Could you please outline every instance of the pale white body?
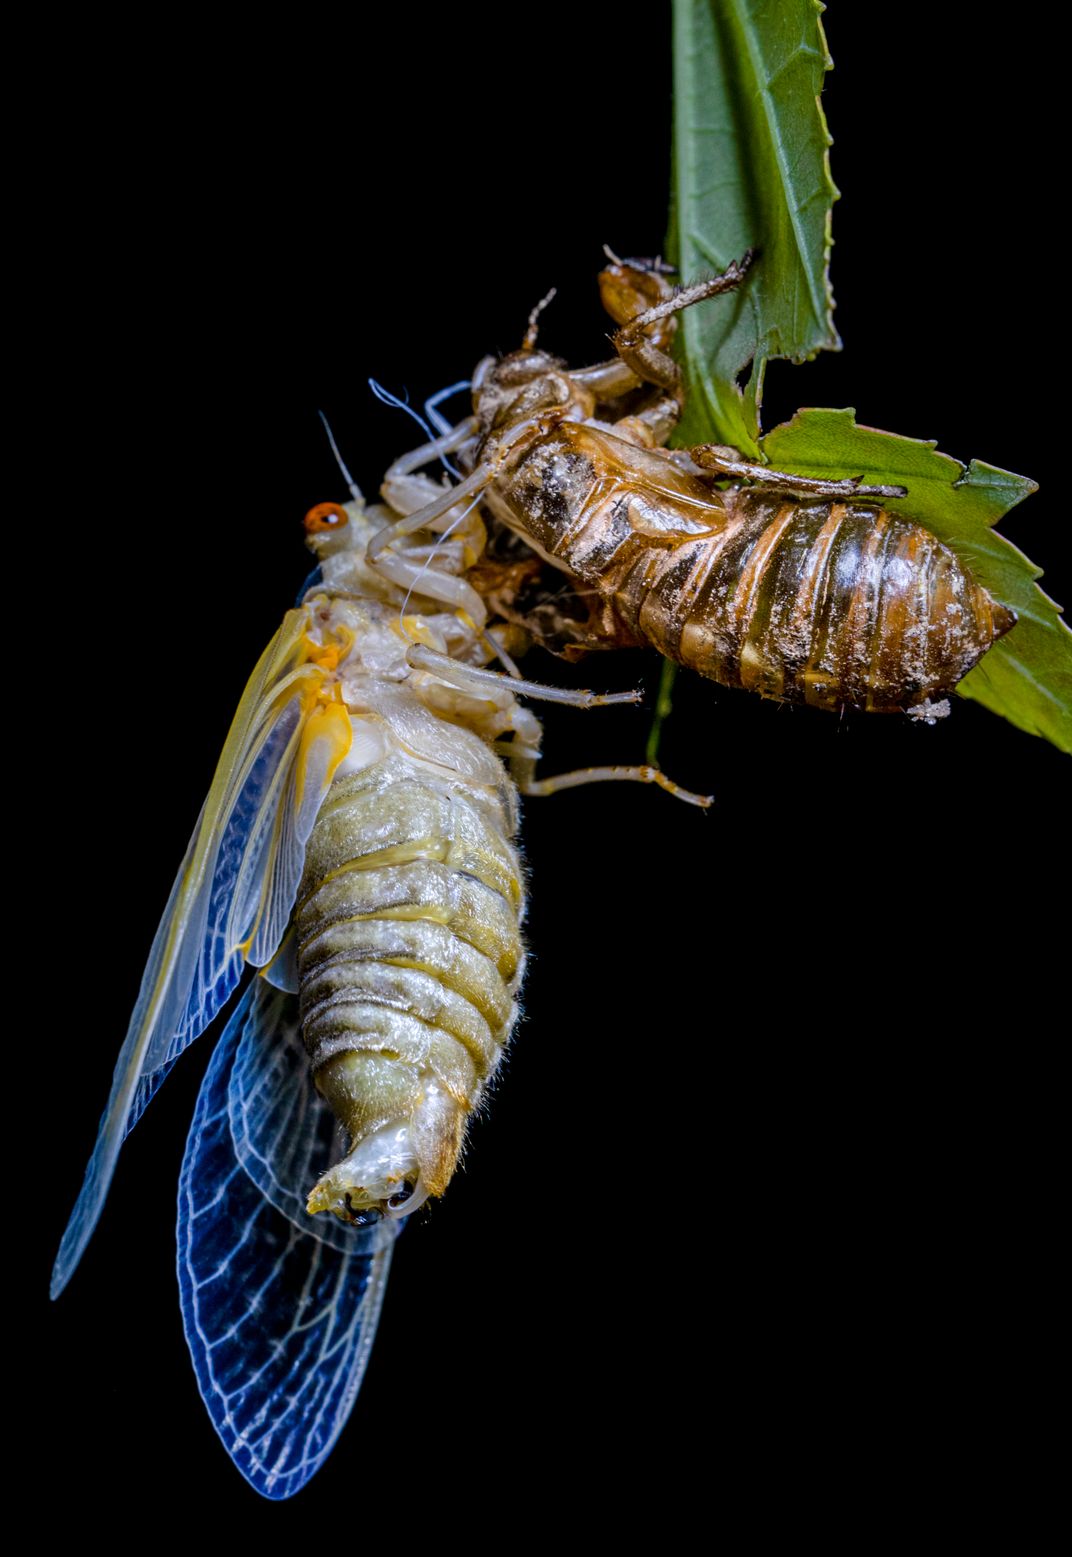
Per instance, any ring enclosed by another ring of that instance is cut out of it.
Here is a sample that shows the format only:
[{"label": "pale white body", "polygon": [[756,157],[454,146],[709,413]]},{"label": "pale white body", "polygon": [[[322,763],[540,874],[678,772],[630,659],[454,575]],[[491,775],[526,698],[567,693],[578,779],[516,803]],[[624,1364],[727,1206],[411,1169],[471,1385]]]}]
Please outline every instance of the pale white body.
[{"label": "pale white body", "polygon": [[[376,1209],[389,1216],[407,1214],[432,1193],[442,1193],[458,1158],[467,1116],[477,1104],[513,1027],[523,963],[520,929],[523,901],[521,864],[511,842],[517,825],[517,790],[491,743],[521,730],[526,753],[538,742],[539,726],[502,680],[464,690],[410,663],[414,644],[454,662],[460,672],[485,662],[494,648],[463,609],[444,610],[434,596],[452,591],[483,542],[468,514],[463,538],[439,540],[432,548],[405,543],[390,561],[397,583],[367,559],[368,543],[392,514],[346,504],[348,523],[310,542],[321,558],[323,581],[306,596],[310,637],[317,646],[344,646],[334,677],[349,718],[351,738],[309,840],[290,947],[269,976],[301,993],[305,1041],[318,1083],[352,1140],[348,1155],[326,1173],[310,1197],[310,1210],[330,1210],[344,1219]],[[407,486],[426,499],[431,481],[411,477]]]}]

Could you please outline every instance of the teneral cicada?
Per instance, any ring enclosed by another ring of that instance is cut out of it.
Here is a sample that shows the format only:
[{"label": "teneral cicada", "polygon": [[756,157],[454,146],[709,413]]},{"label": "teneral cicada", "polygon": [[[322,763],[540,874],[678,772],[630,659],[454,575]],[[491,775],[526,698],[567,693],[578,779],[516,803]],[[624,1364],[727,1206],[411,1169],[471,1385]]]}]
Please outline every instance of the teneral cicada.
[{"label": "teneral cicada", "polygon": [[[471,439],[469,424],[396,463],[382,483],[387,506],[367,508],[353,483],[349,504],[321,503],[307,514],[305,529],[320,566],[255,666],[150,954],[93,1156],[55,1264],[53,1296],[62,1292],[96,1225],[122,1144],[179,1056],[224,1007],[247,965],[258,970],[219,1041],[201,1089],[179,1184],[179,1274],[184,1323],[202,1394],[223,1443],[252,1486],[274,1500],[298,1492],[335,1444],[365,1370],[398,1224],[452,1179],[467,1128],[512,1031],[522,970],[523,875],[514,844],[518,792],[543,792],[598,777],[670,783],[651,768],[617,768],[536,780],[541,728],[516,693],[587,706],[637,699],[557,690],[522,680],[470,577],[485,545],[470,481],[443,487],[413,469]],[[498,655],[510,673],[483,668]]]}]

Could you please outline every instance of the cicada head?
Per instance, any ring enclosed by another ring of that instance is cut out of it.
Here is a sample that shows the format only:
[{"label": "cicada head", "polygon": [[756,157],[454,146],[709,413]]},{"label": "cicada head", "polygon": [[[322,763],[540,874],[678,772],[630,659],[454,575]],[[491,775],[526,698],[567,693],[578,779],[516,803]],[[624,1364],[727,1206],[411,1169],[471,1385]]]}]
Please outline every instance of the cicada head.
[{"label": "cicada head", "polygon": [[481,364],[473,386],[474,407],[482,436],[526,426],[530,419],[553,412],[556,417],[584,421],[595,413],[596,397],[567,370],[564,361],[539,350],[523,348],[487,365]]},{"label": "cicada head", "polygon": [[363,514],[363,504],[352,501],[345,505],[333,502],[324,502],[316,505],[307,512],[303,520],[308,548],[321,560],[331,555],[353,546],[351,522],[360,519]]}]

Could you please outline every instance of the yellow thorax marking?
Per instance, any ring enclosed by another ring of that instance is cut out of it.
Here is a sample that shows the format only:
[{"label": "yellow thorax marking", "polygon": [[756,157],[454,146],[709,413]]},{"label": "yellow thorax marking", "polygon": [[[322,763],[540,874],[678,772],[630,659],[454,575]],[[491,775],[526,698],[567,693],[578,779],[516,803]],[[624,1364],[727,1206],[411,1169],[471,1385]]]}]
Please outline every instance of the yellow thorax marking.
[{"label": "yellow thorax marking", "polygon": [[335,640],[324,643],[319,643],[312,639],[308,633],[304,634],[303,646],[308,661],[328,673],[334,673],[353,647],[355,635],[352,630],[340,624],[334,626]]}]

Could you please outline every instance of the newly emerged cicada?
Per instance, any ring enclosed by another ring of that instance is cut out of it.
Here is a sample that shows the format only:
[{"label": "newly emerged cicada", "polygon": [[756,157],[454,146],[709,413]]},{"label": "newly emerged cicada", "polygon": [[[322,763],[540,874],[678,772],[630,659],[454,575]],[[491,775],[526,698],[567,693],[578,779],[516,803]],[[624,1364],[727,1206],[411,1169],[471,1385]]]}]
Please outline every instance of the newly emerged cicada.
[{"label": "newly emerged cicada", "polygon": [[[470,439],[467,425],[394,464],[382,485],[386,506],[367,507],[353,482],[348,504],[322,503],[306,515],[307,540],[320,565],[253,670],[149,957],[93,1155],[55,1264],[53,1297],[64,1289],[97,1223],[121,1145],[183,1050],[204,1031],[237,987],[246,964],[258,970],[225,1029],[204,1078],[181,1172],[178,1232],[182,1315],[202,1395],[226,1449],[253,1487],[274,1500],[295,1494],[324,1461],[349,1413],[365,1368],[399,1222],[451,1181],[467,1128],[513,1028],[523,967],[523,876],[515,844],[517,797],[603,777],[672,784],[650,768],[613,768],[535,779],[541,728],[518,694],[587,706],[637,700],[635,691],[603,696],[542,687],[520,679],[507,648],[517,630],[495,623],[470,579],[485,547],[485,527],[467,483],[441,486],[415,470]],[[510,673],[483,668],[497,655]]]}]

